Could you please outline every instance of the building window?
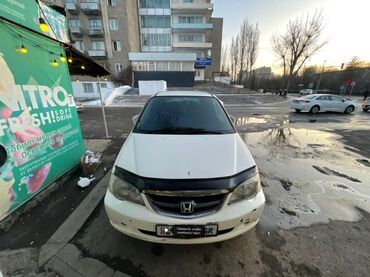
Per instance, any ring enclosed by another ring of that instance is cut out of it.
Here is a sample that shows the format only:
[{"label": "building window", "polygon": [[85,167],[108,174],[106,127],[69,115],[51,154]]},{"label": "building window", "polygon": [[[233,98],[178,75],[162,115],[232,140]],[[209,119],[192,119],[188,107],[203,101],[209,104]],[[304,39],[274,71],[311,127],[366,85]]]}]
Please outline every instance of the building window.
[{"label": "building window", "polygon": [[94,90],[93,83],[83,83],[83,87],[84,93],[94,93]]},{"label": "building window", "polygon": [[75,3],[75,0],[65,0],[65,3]]},{"label": "building window", "polygon": [[76,40],[73,44],[74,47],[81,52],[84,52],[85,51],[84,42],[80,40]]},{"label": "building window", "polygon": [[116,6],[116,0],[108,0],[108,5],[111,6]]},{"label": "building window", "polygon": [[115,31],[115,30],[119,30],[119,26],[118,19],[109,19],[109,22],[110,30]]},{"label": "building window", "polygon": [[181,71],[181,62],[177,61],[171,61],[170,64],[170,71]]},{"label": "building window", "polygon": [[102,30],[102,21],[99,19],[89,19],[89,29],[93,31],[97,31]]},{"label": "building window", "polygon": [[159,71],[168,71],[168,62],[166,61],[162,62],[158,61],[157,63],[156,61],[156,70]]},{"label": "building window", "polygon": [[123,64],[121,63],[115,63],[115,70],[117,73],[122,71],[123,69]]},{"label": "building window", "polygon": [[144,34],[146,35],[142,35],[142,45],[145,46],[171,46],[171,35],[169,34]]},{"label": "building window", "polygon": [[203,42],[203,35],[201,34],[180,34],[179,37],[178,36],[180,42]]},{"label": "building window", "polygon": [[169,9],[170,7],[170,0],[140,0],[140,8],[165,8]]},{"label": "building window", "polygon": [[69,19],[69,26],[72,27],[80,27],[80,20],[78,19]]},{"label": "building window", "polygon": [[149,15],[151,16],[141,16],[141,24],[143,28],[170,28],[171,26],[171,21],[170,16],[153,16]]},{"label": "building window", "polygon": [[104,41],[93,41],[92,44],[92,50],[97,50],[97,51],[101,50],[105,50],[105,46]]},{"label": "building window", "polygon": [[183,0],[183,3],[193,3],[193,0]]},{"label": "building window", "polygon": [[192,62],[184,62],[183,60],[182,65],[182,71],[194,71],[194,63]]},{"label": "building window", "polygon": [[201,16],[179,16],[179,23],[203,23],[203,17]]},{"label": "building window", "polygon": [[112,41],[113,46],[113,50],[116,51],[121,51],[122,49],[121,45],[121,41]]},{"label": "building window", "polygon": [[155,62],[153,61],[149,61],[149,71],[156,71]]},{"label": "building window", "polygon": [[107,83],[103,83],[105,82],[101,83],[100,82],[100,86],[102,89],[106,89],[108,87]]}]

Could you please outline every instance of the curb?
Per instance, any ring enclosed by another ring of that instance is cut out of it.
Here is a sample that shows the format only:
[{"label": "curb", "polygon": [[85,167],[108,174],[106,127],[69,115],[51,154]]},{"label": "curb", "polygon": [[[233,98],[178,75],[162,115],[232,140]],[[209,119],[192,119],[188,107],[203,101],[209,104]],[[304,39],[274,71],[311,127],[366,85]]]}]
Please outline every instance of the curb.
[{"label": "curb", "polygon": [[77,233],[98,205],[103,198],[108,187],[111,170],[105,174],[105,175],[74,211],[64,222],[43,246],[41,247],[38,260],[38,267],[43,267],[47,270],[52,270],[64,276],[130,276],[121,272],[113,270],[99,260],[86,257],[82,257],[81,251],[75,246],[69,242]]}]

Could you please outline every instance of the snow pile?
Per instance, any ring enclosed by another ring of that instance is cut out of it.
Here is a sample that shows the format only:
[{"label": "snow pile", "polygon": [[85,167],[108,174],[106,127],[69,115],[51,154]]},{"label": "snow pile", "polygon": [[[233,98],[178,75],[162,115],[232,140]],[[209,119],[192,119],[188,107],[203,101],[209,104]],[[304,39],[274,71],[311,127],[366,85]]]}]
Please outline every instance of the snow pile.
[{"label": "snow pile", "polygon": [[105,106],[109,106],[113,103],[115,98],[118,96],[122,96],[127,90],[131,89],[131,87],[126,85],[120,87],[118,87],[114,89],[113,90],[110,94],[105,100],[105,102],[104,100]]}]

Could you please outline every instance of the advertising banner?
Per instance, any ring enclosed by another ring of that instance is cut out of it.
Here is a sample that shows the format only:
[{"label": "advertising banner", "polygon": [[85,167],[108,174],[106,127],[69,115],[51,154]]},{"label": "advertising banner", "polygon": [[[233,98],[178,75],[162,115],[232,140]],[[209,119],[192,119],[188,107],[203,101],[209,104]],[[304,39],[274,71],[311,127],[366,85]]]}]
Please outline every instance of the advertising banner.
[{"label": "advertising banner", "polygon": [[[63,48],[57,43],[50,41],[39,36],[0,21],[0,36],[2,40],[0,47],[0,164],[0,221],[64,173],[78,164],[84,152],[83,141],[76,108],[74,104],[71,83],[67,63],[59,62],[58,53],[65,55]],[[22,52],[17,51],[22,43],[27,50]],[[55,59],[60,64],[50,63]]]},{"label": "advertising banner", "polygon": [[[65,16],[50,8],[44,4],[40,0],[39,6],[35,0],[0,0],[0,15],[6,19],[26,27],[55,39],[65,43],[69,42],[67,23]],[[39,26],[39,19],[40,17],[44,19],[46,23],[49,27],[46,33],[42,32]]]}]

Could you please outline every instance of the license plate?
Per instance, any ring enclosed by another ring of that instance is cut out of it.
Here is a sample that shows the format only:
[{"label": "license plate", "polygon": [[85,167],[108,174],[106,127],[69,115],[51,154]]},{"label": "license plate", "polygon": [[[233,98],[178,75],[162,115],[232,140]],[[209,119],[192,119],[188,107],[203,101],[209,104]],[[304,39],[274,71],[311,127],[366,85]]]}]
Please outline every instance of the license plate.
[{"label": "license plate", "polygon": [[208,225],[157,225],[156,228],[156,232],[157,236],[162,237],[187,238],[207,237],[210,236],[217,236],[218,229],[218,225],[216,224],[210,224]]}]

